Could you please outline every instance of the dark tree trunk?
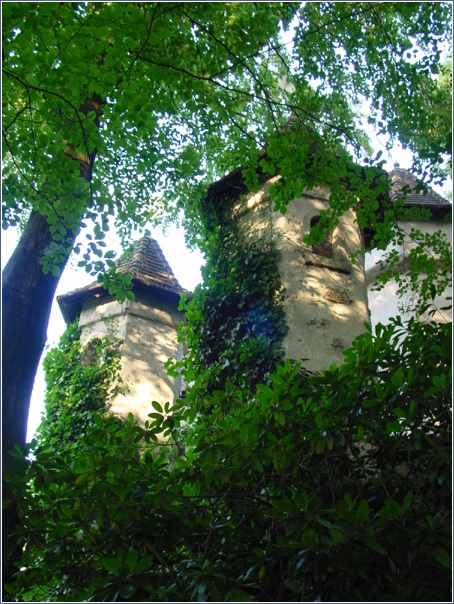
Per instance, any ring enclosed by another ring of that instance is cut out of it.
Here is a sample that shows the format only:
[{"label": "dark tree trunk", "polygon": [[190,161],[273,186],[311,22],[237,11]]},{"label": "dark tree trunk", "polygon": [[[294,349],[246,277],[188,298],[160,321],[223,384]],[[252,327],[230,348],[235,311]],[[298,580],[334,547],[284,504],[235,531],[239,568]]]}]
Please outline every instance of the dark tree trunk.
[{"label": "dark tree trunk", "polygon": [[[53,238],[45,216],[33,211],[17,246],[14,252],[2,273],[2,325],[3,355],[2,361],[3,379],[2,385],[3,449],[4,454],[16,444],[26,443],[26,435],[29,404],[37,368],[46,342],[48,323],[52,304],[60,276],[55,276],[51,273],[44,274],[40,261]],[[67,261],[68,255],[60,266],[62,271]],[[67,234],[74,240],[74,236]]]},{"label": "dark tree trunk", "polygon": [[[24,231],[14,252],[2,273],[2,465],[6,469],[11,458],[8,453],[17,444],[25,444],[30,400],[37,370],[47,337],[47,330],[51,308],[60,277],[51,273],[44,274],[40,261],[51,244],[53,237],[46,217],[34,210],[31,214]],[[21,557],[20,547],[15,543],[14,526],[20,522],[15,502],[4,510],[3,517],[3,582],[9,582],[17,570],[13,563]],[[87,182],[91,181],[93,167],[97,152],[96,148],[88,155],[80,154],[69,144],[64,153],[79,164],[79,173]],[[85,115],[92,111],[96,112],[94,122],[98,128],[104,100],[94,92],[79,109]],[[59,265],[62,272],[65,267],[77,235],[78,227],[73,234],[67,231],[65,247],[68,251]],[[11,499],[12,490],[9,484],[2,480],[3,499]]]},{"label": "dark tree trunk", "polygon": [[[37,211],[33,211],[17,246],[14,252],[2,273],[2,453],[3,469],[7,468],[10,460],[9,451],[17,444],[26,443],[27,424],[30,400],[37,368],[46,342],[48,323],[52,304],[60,276],[55,276],[50,273],[44,274],[40,261],[53,238],[46,218]],[[11,534],[18,519],[16,505],[11,505],[3,512],[3,527],[4,581],[11,581],[11,573],[18,571],[12,564],[13,559],[19,556]],[[3,481],[3,499],[11,498],[11,486]],[[59,267],[63,270],[68,258],[69,253]],[[66,236],[74,241],[74,236],[68,232]]]}]

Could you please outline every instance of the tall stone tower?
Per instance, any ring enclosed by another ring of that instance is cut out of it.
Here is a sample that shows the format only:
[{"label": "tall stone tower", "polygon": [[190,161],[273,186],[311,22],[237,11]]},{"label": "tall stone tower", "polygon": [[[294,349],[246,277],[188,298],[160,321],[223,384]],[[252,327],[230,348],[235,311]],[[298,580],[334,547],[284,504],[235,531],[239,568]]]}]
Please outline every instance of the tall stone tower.
[{"label": "tall stone tower", "polygon": [[177,359],[179,349],[177,335],[178,326],[185,316],[178,309],[180,296],[185,290],[180,286],[156,241],[148,236],[135,242],[133,254],[118,261],[117,270],[133,276],[134,301],[127,300],[121,304],[99,284],[95,283],[60,296],[57,300],[65,320],[68,324],[79,316],[82,343],[94,337],[103,337],[110,334],[123,340],[121,351],[122,377],[130,387],[126,395],[119,395],[112,401],[111,410],[125,418],[131,411],[142,424],[148,419],[148,414],[152,412],[151,402],[155,400],[161,403],[172,402],[179,394],[179,386],[174,379],[167,375],[164,365],[169,358]]},{"label": "tall stone tower", "polygon": [[[341,217],[337,226],[320,245],[308,246],[302,242],[310,229],[320,218],[321,210],[327,209],[330,192],[325,186],[306,191],[290,202],[285,215],[275,210],[270,198],[269,189],[280,176],[264,178],[260,192],[250,193],[245,186],[240,170],[236,170],[211,186],[208,191],[205,203],[232,207],[229,219],[236,221],[245,240],[272,241],[280,252],[279,272],[285,289],[284,307],[288,329],[288,334],[283,343],[286,357],[303,363],[307,369],[315,371],[326,369],[333,363],[343,363],[343,351],[350,346],[353,340],[365,330],[364,323],[370,321],[365,276],[362,232],[355,220],[355,214],[351,210]],[[354,262],[350,255],[358,252]]]},{"label": "tall stone tower", "polygon": [[360,253],[353,262],[350,256],[362,248],[362,233],[355,221],[355,214],[351,209],[339,219],[339,223],[320,245],[306,246],[302,242],[312,226],[320,219],[320,211],[328,208],[329,189],[320,187],[306,192],[289,204],[285,215],[275,213],[271,218],[281,253],[280,270],[282,281],[286,289],[285,307],[289,331],[284,344],[287,357],[298,360],[307,359],[303,363],[308,370],[319,370],[327,368],[334,363],[339,364],[343,363],[343,351],[350,346],[353,340],[365,330],[364,324],[370,320],[365,279],[364,255]]}]

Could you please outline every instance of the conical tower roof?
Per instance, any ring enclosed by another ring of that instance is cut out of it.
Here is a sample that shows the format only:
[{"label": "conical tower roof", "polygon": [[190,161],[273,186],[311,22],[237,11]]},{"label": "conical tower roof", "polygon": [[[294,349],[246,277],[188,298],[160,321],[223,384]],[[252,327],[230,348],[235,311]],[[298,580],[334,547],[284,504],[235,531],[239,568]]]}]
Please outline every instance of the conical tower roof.
[{"label": "conical tower roof", "polygon": [[[139,289],[153,291],[172,298],[177,303],[181,294],[187,291],[180,286],[157,241],[149,237],[144,237],[133,244],[133,249],[123,254],[116,263],[117,271],[132,275],[133,290]],[[56,298],[66,323],[73,321],[80,312],[83,302],[90,298],[108,295],[108,293],[100,283],[95,282],[87,286],[69,292]]]},{"label": "conical tower roof", "polygon": [[439,194],[429,187],[423,191],[415,176],[408,170],[396,167],[390,172],[388,177],[390,182],[390,198],[392,202],[403,197],[404,203],[406,207],[424,207],[434,210],[438,208],[448,211],[451,209],[451,204]]},{"label": "conical tower roof", "polygon": [[163,290],[172,292],[179,295],[185,291],[179,284],[170,267],[157,241],[149,237],[145,237],[135,242],[132,252],[126,253],[121,257],[117,263],[117,270],[123,273],[132,275],[134,280],[146,286],[151,286]]}]

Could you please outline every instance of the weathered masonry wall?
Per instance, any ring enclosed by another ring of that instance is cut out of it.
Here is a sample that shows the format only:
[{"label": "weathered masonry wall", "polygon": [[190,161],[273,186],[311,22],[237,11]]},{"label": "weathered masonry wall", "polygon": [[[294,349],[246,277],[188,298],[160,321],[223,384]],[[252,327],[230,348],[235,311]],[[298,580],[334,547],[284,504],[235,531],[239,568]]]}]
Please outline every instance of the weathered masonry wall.
[{"label": "weathered masonry wall", "polygon": [[[404,261],[414,244],[407,239],[402,245],[397,246],[393,243],[384,251],[375,249],[367,253],[365,261],[366,269],[366,281],[368,289],[368,297],[371,314],[371,324],[374,329],[378,323],[388,323],[392,317],[401,316],[404,322],[415,314],[410,310],[414,303],[411,294],[399,295],[399,288],[395,279],[391,279],[381,290],[377,291],[374,287],[377,278],[381,270],[379,263],[393,249],[397,249],[401,261],[402,273],[406,270]],[[440,220],[429,221],[403,221],[398,224],[407,234],[412,228],[420,230],[425,233],[432,234],[440,230],[445,234],[448,241],[452,243],[452,225]],[[452,294],[452,288],[448,288],[444,296],[437,296],[434,301],[437,312],[432,316],[427,312],[420,316],[422,320],[434,320],[444,322],[452,321],[452,310],[440,310],[450,304],[449,298]],[[401,312],[400,305],[408,311]]]},{"label": "weathered masonry wall", "polygon": [[158,293],[136,293],[136,300],[119,304],[113,296],[106,296],[100,299],[93,298],[85,302],[81,311],[79,324],[82,329],[81,338],[82,345],[93,337],[101,337],[108,335],[120,338],[124,341],[121,348],[121,375],[130,388],[126,395],[118,395],[112,402],[110,410],[125,418],[131,411],[142,424],[149,419],[147,415],[153,411],[151,404],[154,399],[162,404],[174,401],[177,387],[175,380],[167,375],[164,365],[169,358],[177,358],[178,352],[177,329],[184,317],[182,313],[176,309],[176,305]]},{"label": "weathered masonry wall", "polygon": [[352,211],[348,212],[341,218],[330,239],[331,257],[319,255],[301,241],[308,234],[311,223],[328,205],[329,190],[321,187],[305,193],[289,204],[285,215],[274,211],[267,192],[274,179],[270,179],[261,192],[247,196],[246,206],[242,203],[237,205],[234,212],[240,225],[244,237],[264,237],[273,239],[281,253],[279,268],[283,284],[286,288],[285,303],[286,318],[289,330],[284,342],[285,355],[292,360],[304,360],[304,365],[311,370],[320,370],[328,367],[333,363],[343,363],[342,351],[351,345],[352,341],[365,330],[364,323],[370,321],[365,280],[364,255],[358,255],[353,263],[349,256],[362,247],[362,236]]}]

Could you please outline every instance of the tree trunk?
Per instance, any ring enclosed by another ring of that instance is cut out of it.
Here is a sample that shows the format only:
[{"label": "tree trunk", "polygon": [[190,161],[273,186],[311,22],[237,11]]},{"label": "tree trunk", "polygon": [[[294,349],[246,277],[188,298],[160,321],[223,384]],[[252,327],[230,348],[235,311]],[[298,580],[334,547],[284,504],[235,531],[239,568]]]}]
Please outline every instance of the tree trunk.
[{"label": "tree trunk", "polygon": [[[67,231],[65,248],[69,250],[60,264],[60,275],[54,276],[51,272],[44,274],[40,260],[54,239],[46,217],[33,209],[24,231],[14,252],[2,273],[2,449],[3,468],[7,467],[11,458],[8,453],[17,444],[25,444],[30,401],[36,373],[47,337],[47,330],[52,304],[61,274],[67,262],[79,229],[72,232]],[[15,543],[14,528],[19,521],[17,506],[15,502],[3,512],[3,581],[10,582],[16,569],[13,563],[21,557],[20,547]],[[87,182],[91,181],[93,167],[97,152],[96,148],[88,155],[77,153],[69,143],[64,152],[79,164],[79,173]],[[95,111],[94,122],[99,129],[103,100],[96,92],[78,110],[85,115]],[[3,499],[11,499],[12,487],[2,479]]]},{"label": "tree trunk", "polygon": [[[2,303],[3,357],[2,361],[3,377],[2,389],[3,409],[3,454],[16,445],[26,443],[26,435],[29,404],[37,368],[43,351],[47,336],[47,328],[52,304],[60,276],[55,276],[51,273],[44,274],[40,261],[51,242],[53,237],[45,216],[33,211],[17,246],[2,274]],[[62,271],[69,256],[59,265]],[[73,240],[75,236],[68,234]]]},{"label": "tree trunk", "polygon": [[[46,250],[52,242],[53,236],[45,216],[33,210],[18,244],[14,252],[2,273],[3,316],[2,321],[4,346],[2,363],[4,380],[2,385],[3,401],[3,455],[16,444],[25,444],[28,416],[28,410],[36,372],[47,337],[47,329],[52,303],[60,277],[50,273],[44,274],[40,262]],[[88,155],[76,153],[72,145],[68,144],[64,152],[78,164],[80,176],[88,182],[92,180],[92,171],[97,152],[96,148]],[[90,111],[95,112],[94,122],[99,129],[103,100],[96,92],[79,108],[80,112],[87,116]],[[76,235],[67,231],[66,236],[67,241],[66,248],[72,250]],[[59,266],[62,273],[69,256],[69,252]]]},{"label": "tree trunk", "polygon": [[[51,273],[44,274],[40,261],[53,238],[49,225],[45,217],[36,211],[32,211],[26,227],[14,252],[2,273],[2,439],[2,453],[3,469],[7,468],[10,460],[9,451],[17,444],[25,444],[26,438],[29,406],[36,373],[46,340],[48,323],[52,304],[60,276],[55,276]],[[10,581],[12,573],[18,571],[13,565],[13,560],[21,556],[11,534],[18,520],[17,507],[13,504],[3,511],[3,544],[4,564],[3,575],[4,581]],[[11,486],[3,481],[3,499],[11,498]],[[69,253],[60,265],[62,271],[69,257]],[[66,237],[75,239],[73,234],[67,233]]]}]

